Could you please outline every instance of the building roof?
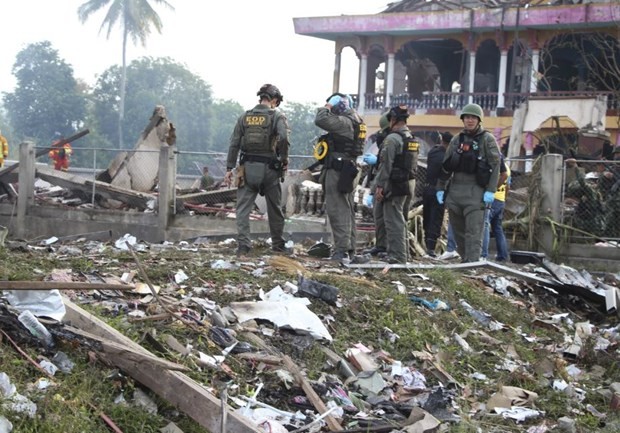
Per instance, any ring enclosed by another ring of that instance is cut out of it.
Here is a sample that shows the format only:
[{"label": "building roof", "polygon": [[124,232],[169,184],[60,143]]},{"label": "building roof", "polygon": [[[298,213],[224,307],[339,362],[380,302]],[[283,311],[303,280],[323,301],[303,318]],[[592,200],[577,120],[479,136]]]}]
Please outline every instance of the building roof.
[{"label": "building roof", "polygon": [[618,25],[615,17],[620,16],[620,2],[616,0],[574,0],[578,2],[587,1],[588,5],[580,4],[573,4],[573,0],[530,0],[527,4],[522,0],[405,0],[395,3],[390,3],[384,12],[374,15],[344,15],[328,17],[293,18],[296,33],[334,41],[346,37],[387,35],[392,36],[413,35],[432,37],[436,35],[445,35],[473,29],[477,32],[494,31],[498,29],[513,31],[518,28],[525,29],[586,29],[605,28]]}]

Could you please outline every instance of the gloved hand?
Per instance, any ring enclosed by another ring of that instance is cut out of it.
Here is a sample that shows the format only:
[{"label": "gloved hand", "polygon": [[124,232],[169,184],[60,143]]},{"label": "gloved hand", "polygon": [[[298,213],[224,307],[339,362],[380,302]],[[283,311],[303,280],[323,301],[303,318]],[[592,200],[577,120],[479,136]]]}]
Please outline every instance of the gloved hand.
[{"label": "gloved hand", "polygon": [[440,190],[436,191],[436,196],[437,202],[441,205],[445,204],[444,203],[444,196],[445,192],[443,190]]},{"label": "gloved hand", "polygon": [[372,194],[368,194],[365,199],[365,203],[364,203],[367,207],[372,208],[373,206],[374,201],[374,197]]},{"label": "gloved hand", "polygon": [[483,201],[485,204],[486,205],[490,205],[493,203],[494,199],[494,194],[493,192],[485,191],[483,197]]},{"label": "gloved hand", "polygon": [[372,166],[376,165],[377,161],[377,156],[371,153],[366,153],[365,155],[364,153],[363,161],[367,164]]},{"label": "gloved hand", "polygon": [[341,96],[337,95],[333,95],[328,101],[327,103],[332,106],[336,106],[341,100]]}]

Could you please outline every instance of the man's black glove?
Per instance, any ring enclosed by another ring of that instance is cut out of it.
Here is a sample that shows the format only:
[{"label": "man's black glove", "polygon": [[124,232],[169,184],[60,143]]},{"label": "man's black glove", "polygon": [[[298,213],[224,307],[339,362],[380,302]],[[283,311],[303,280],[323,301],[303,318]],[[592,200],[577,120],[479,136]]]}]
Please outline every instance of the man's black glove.
[{"label": "man's black glove", "polygon": [[60,158],[64,158],[66,154],[66,152],[64,148],[62,149],[60,149],[58,153]]}]

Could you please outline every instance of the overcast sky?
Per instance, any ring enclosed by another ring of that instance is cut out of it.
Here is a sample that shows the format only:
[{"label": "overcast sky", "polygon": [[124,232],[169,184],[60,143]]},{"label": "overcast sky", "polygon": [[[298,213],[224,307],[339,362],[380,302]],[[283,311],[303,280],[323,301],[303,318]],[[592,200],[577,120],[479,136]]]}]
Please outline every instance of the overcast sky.
[{"label": "overcast sky", "polygon": [[[163,22],[162,36],[153,32],[145,48],[128,44],[128,62],[141,56],[168,57],[184,65],[211,85],[215,98],[236,100],[245,107],[256,103],[256,92],[261,85],[268,82],[277,85],[287,100],[306,103],[320,103],[331,93],[334,61],[334,42],[294,34],[293,17],[329,16],[345,14],[376,14],[384,9],[390,0],[244,0],[212,1],[202,0],[167,0],[176,8],[172,11],[153,3]],[[75,76],[93,85],[98,74],[114,64],[121,64],[121,47],[120,28],[115,30],[108,41],[105,31],[98,32],[104,17],[104,12],[93,15],[86,24],[80,24],[76,10],[86,0],[18,0],[4,6],[2,12],[2,41],[0,45],[0,92],[12,91],[16,83],[11,71],[17,53],[29,44],[49,40],[62,58],[73,67]],[[347,49],[343,58],[341,77],[341,91],[356,93],[358,64],[351,50]]]}]

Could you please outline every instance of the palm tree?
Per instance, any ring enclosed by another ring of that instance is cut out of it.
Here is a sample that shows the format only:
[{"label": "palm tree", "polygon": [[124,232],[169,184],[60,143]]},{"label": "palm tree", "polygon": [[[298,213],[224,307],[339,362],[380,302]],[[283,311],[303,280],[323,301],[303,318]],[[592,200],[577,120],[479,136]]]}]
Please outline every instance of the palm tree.
[{"label": "palm tree", "polygon": [[[123,141],[122,126],[124,114],[126,83],[126,49],[129,36],[134,44],[140,42],[142,46],[146,46],[147,37],[151,34],[151,26],[160,34],[163,26],[159,16],[152,7],[149,0],[88,0],[78,8],[78,16],[81,22],[85,23],[90,16],[99,10],[109,5],[107,12],[101,26],[100,31],[107,26],[107,36],[108,40],[115,24],[119,23],[123,33],[122,46],[122,74],[121,81],[118,131],[119,137],[119,148],[123,148]],[[174,11],[174,7],[164,0],[151,0],[155,3],[162,4]]]}]

